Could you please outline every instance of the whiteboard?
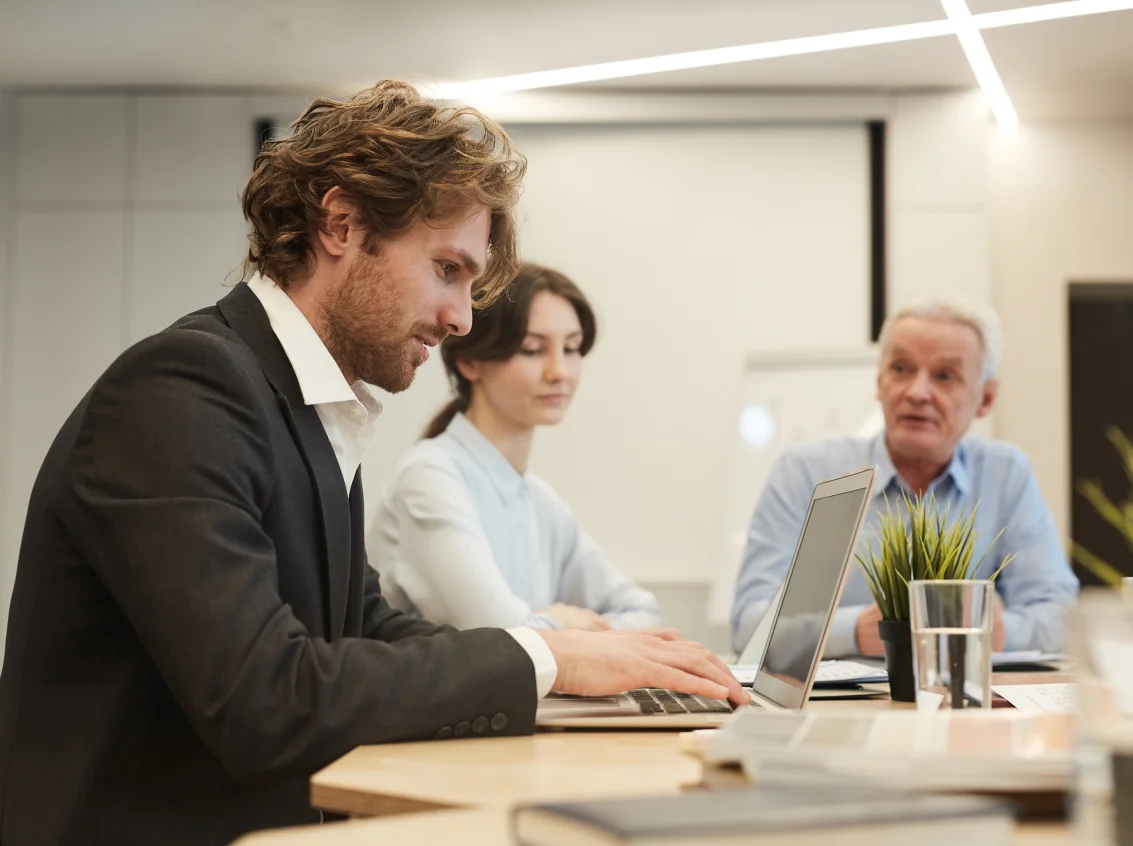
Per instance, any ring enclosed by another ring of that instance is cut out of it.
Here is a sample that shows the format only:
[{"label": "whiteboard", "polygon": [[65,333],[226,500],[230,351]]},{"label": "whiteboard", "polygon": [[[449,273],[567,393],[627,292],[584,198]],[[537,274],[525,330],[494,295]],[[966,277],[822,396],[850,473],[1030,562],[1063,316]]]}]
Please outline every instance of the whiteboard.
[{"label": "whiteboard", "polygon": [[789,447],[836,437],[873,435],[883,428],[883,418],[876,398],[877,352],[874,347],[846,351],[825,351],[749,356],[743,370],[737,396],[729,494],[723,516],[716,573],[710,595],[708,617],[712,624],[727,624],[751,516],[775,460]]}]

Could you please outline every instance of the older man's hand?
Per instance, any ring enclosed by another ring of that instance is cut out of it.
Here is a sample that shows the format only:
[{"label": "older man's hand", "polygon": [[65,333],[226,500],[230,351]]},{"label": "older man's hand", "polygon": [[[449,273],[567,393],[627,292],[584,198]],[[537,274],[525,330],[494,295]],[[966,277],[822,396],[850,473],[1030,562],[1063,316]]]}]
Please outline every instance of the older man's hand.
[{"label": "older man's hand", "polygon": [[[874,603],[859,614],[855,629],[855,637],[858,653],[864,656],[880,656],[884,654],[884,648],[879,635],[877,624],[882,615]],[[1004,606],[999,594],[995,592],[993,612],[993,651],[998,652],[1005,650],[1006,636],[1003,615]]]},{"label": "older man's hand", "polygon": [[536,612],[553,617],[565,628],[574,628],[592,631],[606,631],[612,628],[607,620],[595,611],[584,608],[562,603],[556,603],[546,608],[540,609]]},{"label": "older man's hand", "polygon": [[865,656],[880,656],[884,654],[884,648],[879,634],[877,622],[882,619],[880,611],[876,604],[872,604],[861,612],[858,618],[855,629],[855,637],[858,654]]}]

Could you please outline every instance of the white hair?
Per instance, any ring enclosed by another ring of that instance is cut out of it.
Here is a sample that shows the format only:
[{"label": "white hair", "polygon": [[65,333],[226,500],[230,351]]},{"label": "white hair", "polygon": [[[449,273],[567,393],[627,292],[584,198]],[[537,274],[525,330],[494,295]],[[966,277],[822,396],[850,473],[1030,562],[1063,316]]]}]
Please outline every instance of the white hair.
[{"label": "white hair", "polygon": [[884,349],[892,329],[900,320],[910,317],[958,323],[969,326],[975,330],[981,342],[981,384],[997,377],[1005,345],[1005,340],[998,316],[993,309],[986,307],[974,307],[957,300],[946,298],[933,298],[900,309],[888,317],[882,327],[879,339],[880,348]]}]

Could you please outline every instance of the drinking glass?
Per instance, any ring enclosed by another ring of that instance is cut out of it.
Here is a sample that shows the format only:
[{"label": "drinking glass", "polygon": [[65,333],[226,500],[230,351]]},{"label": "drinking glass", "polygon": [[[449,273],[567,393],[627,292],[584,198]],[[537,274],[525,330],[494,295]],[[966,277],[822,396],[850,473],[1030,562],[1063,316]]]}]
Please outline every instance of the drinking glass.
[{"label": "drinking glass", "polygon": [[994,586],[990,580],[927,580],[909,582],[917,711],[933,711],[947,709],[991,708],[991,686]]}]

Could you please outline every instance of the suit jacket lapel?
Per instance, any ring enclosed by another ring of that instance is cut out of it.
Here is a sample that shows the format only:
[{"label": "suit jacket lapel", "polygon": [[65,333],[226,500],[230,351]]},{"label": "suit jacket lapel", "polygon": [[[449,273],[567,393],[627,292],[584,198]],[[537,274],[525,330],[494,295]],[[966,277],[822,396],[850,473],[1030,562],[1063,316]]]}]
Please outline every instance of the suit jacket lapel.
[{"label": "suit jacket lapel", "polygon": [[240,284],[217,305],[231,328],[237,332],[257,356],[269,381],[279,397],[281,408],[303,455],[317,492],[326,557],[325,566],[327,588],[326,609],[329,630],[323,634],[330,640],[342,637],[348,598],[351,561],[351,532],[349,502],[341,470],[320,418],[315,408],[304,403],[301,390],[293,369],[272,329],[266,314],[256,295],[244,283]]},{"label": "suit jacket lapel", "polygon": [[357,636],[361,635],[367,562],[365,543],[365,509],[362,490],[361,469],[355,475],[350,492],[349,499],[351,519],[351,564],[349,597],[346,616],[345,636]]}]

